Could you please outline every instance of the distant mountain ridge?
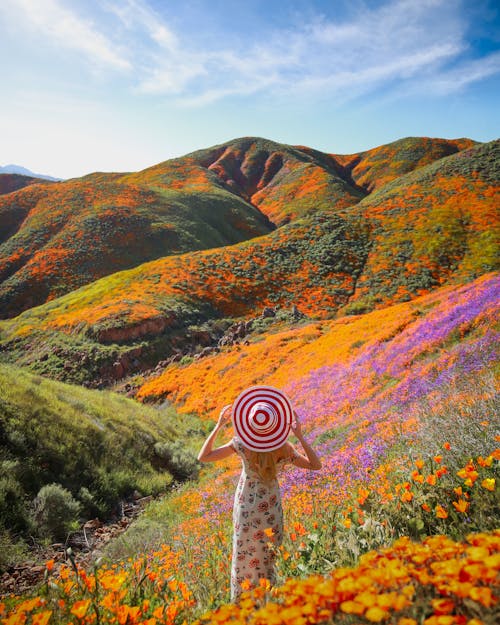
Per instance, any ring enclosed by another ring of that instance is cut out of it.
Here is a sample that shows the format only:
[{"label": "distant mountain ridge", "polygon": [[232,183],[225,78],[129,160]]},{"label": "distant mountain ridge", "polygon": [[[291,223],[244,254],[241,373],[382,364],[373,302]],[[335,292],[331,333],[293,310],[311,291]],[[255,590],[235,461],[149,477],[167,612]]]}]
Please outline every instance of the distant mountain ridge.
[{"label": "distant mountain ridge", "polygon": [[58,178],[48,175],[35,173],[25,167],[14,164],[8,164],[10,165],[0,166],[0,174],[17,174],[33,178],[37,178],[46,180],[53,181],[53,182],[62,180],[62,178]]}]

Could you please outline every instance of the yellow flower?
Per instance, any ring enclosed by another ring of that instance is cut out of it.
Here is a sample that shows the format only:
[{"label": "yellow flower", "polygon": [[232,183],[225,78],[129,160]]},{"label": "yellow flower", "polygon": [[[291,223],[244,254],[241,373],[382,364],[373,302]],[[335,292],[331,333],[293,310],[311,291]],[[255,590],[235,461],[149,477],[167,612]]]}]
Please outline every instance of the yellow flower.
[{"label": "yellow flower", "polygon": [[342,611],[348,614],[355,614],[359,615],[363,614],[365,610],[365,606],[355,601],[349,600],[341,603],[340,607]]},{"label": "yellow flower", "polygon": [[385,619],[389,616],[388,612],[377,606],[373,606],[366,611],[365,616],[366,619],[372,622],[379,622]]},{"label": "yellow flower", "polygon": [[486,607],[489,607],[495,603],[491,588],[487,587],[473,587],[469,593],[470,598]]},{"label": "yellow flower", "polygon": [[486,489],[490,491],[494,491],[495,487],[495,478],[486,478],[481,482],[481,486]]}]

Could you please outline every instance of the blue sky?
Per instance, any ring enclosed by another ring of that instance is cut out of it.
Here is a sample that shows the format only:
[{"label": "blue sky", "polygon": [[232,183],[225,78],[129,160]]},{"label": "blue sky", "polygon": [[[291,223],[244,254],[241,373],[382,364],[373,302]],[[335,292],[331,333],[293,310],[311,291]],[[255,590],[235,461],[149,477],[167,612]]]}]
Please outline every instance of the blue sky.
[{"label": "blue sky", "polygon": [[493,0],[245,0],[0,0],[0,80],[0,166],[15,162],[37,172],[63,177],[79,176],[94,171],[135,171],[161,161],[240,136],[261,136],[285,143],[307,145],[331,153],[352,153],[408,136],[470,137],[483,142],[499,137],[500,83],[500,6]]}]

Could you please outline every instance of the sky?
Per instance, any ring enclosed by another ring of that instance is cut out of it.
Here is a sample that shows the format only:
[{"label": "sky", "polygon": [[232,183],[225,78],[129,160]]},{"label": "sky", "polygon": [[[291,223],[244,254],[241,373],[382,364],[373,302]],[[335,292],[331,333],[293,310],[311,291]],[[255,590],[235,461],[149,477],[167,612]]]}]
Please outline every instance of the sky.
[{"label": "sky", "polygon": [[305,145],[330,153],[351,154],[408,136],[466,137],[485,142],[500,137],[500,4],[493,0],[212,0],[0,0],[0,166],[14,163],[38,172],[67,179],[96,171],[137,171],[153,164],[242,136],[258,136],[293,145]]}]

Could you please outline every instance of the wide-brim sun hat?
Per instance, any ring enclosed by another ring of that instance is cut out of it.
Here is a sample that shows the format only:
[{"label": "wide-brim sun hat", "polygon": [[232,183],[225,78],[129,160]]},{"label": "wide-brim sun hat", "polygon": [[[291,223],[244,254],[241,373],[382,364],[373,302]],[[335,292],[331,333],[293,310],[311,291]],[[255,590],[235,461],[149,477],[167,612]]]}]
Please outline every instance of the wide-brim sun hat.
[{"label": "wide-brim sun hat", "polygon": [[250,387],[245,390],[238,396],[233,405],[232,418],[235,433],[245,447],[253,451],[272,451],[281,447],[285,442],[290,432],[293,418],[293,409],[290,399],[280,390],[270,386],[259,385]]}]

